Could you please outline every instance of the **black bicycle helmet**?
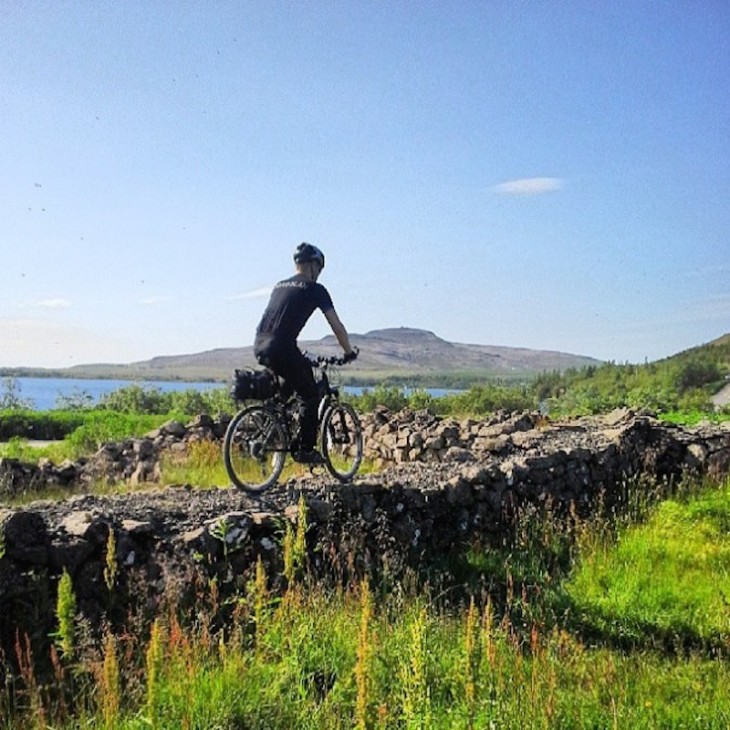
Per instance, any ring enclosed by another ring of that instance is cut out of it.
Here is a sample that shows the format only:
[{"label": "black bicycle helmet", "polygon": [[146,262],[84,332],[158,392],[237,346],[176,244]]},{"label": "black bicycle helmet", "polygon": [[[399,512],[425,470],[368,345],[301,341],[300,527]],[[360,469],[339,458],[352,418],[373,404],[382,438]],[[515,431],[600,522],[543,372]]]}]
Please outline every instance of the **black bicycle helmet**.
[{"label": "black bicycle helmet", "polygon": [[303,242],[296,248],[293,259],[296,264],[301,264],[314,261],[318,263],[323,270],[325,263],[325,257],[321,250],[309,243]]}]

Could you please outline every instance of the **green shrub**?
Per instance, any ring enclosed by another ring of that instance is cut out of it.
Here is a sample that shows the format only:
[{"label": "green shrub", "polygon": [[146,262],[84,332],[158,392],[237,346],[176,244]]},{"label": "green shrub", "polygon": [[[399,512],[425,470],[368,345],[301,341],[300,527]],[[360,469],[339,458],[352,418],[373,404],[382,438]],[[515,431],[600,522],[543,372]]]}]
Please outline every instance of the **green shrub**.
[{"label": "green shrub", "polygon": [[84,423],[85,415],[79,412],[61,411],[52,411],[42,412],[30,410],[6,410],[0,412],[0,440],[7,441],[14,437],[39,440],[57,440],[62,439]]},{"label": "green shrub", "polygon": [[170,411],[170,399],[158,388],[136,384],[132,384],[118,389],[101,397],[99,403],[100,408],[120,413],[151,414],[162,414]]},{"label": "green shrub", "polygon": [[82,424],[67,437],[67,441],[80,453],[93,452],[105,443],[142,435],[154,429],[166,420],[165,416],[157,416],[146,414],[104,411],[94,411],[87,414]]},{"label": "green shrub", "polygon": [[189,417],[202,414],[212,415],[235,412],[235,405],[225,388],[202,391],[192,388],[180,391],[164,391],[153,386],[134,384],[118,389],[102,397],[99,406],[106,410],[132,414],[161,415],[180,414]]},{"label": "green shrub", "polygon": [[65,395],[59,395],[56,399],[55,404],[55,408],[59,410],[70,411],[82,411],[93,410],[95,407],[95,402],[93,396],[88,392],[82,389],[75,387],[71,392]]},{"label": "green shrub", "polygon": [[377,385],[372,390],[365,388],[360,395],[347,395],[346,400],[354,404],[358,410],[365,412],[373,411],[378,406],[384,406],[393,411],[400,411],[408,405],[408,400],[402,387],[392,386]]},{"label": "green shrub", "polygon": [[407,407],[416,410],[428,409],[437,414],[446,415],[484,415],[500,409],[515,411],[530,409],[536,406],[536,399],[527,386],[508,386],[496,383],[488,383],[483,385],[475,386],[462,393],[456,393],[435,397],[423,389],[416,389],[409,393],[403,387],[378,385],[371,390],[365,389],[359,396],[348,395],[347,400],[353,403],[361,412],[369,412],[382,405],[395,412]]},{"label": "green shrub", "polygon": [[457,415],[461,414],[484,415],[500,410],[514,411],[529,410],[537,405],[534,397],[525,386],[519,387],[513,387],[496,384],[486,384],[473,387],[463,393],[443,396],[439,403],[439,411]]},{"label": "green shrub", "polygon": [[170,393],[170,411],[184,414],[189,417],[204,414],[212,416],[223,414],[234,414],[237,408],[230,395],[228,388],[222,387],[203,391],[189,389]]}]

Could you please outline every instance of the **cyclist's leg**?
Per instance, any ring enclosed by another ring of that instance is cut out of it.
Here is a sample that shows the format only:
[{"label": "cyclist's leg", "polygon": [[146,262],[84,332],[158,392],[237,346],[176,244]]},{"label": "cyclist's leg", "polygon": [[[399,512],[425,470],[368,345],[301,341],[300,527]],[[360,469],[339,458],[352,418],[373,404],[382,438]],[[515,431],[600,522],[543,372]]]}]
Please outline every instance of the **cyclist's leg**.
[{"label": "cyclist's leg", "polygon": [[255,355],[259,363],[270,370],[281,379],[280,386],[280,394],[285,400],[289,398],[294,391],[287,378],[286,374],[288,370],[287,366],[292,357],[291,352],[291,348],[283,348],[274,341],[269,341],[255,349]]},{"label": "cyclist's leg", "polygon": [[286,363],[286,372],[281,374],[294,390],[298,397],[300,408],[300,442],[301,450],[305,452],[313,452],[317,437],[317,417],[318,393],[311,366],[305,356],[297,350]]},{"label": "cyclist's leg", "polygon": [[256,353],[260,363],[270,368],[285,381],[285,386],[293,389],[299,402],[300,420],[300,429],[298,449],[303,452],[305,456],[311,456],[315,446],[317,437],[317,419],[318,393],[311,366],[306,358],[297,347],[289,348],[271,347],[264,353]]}]

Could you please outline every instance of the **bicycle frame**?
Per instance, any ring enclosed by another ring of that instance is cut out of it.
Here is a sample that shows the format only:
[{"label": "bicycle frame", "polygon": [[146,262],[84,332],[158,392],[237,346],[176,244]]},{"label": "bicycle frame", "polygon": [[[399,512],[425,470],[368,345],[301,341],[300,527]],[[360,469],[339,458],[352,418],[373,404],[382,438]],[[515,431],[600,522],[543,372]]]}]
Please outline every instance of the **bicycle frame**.
[{"label": "bicycle frame", "polygon": [[326,365],[320,367],[321,372],[321,377],[316,383],[321,394],[318,406],[318,423],[321,423],[324,414],[327,408],[335,403],[339,402],[339,388],[331,386],[326,369]]},{"label": "bicycle frame", "polygon": [[[299,400],[288,389],[281,378],[274,376],[274,395],[256,404],[244,405],[230,423],[224,438],[224,459],[229,476],[234,484],[249,491],[258,492],[274,484],[281,473],[287,452],[297,457],[293,447],[299,443],[300,425]],[[343,359],[319,357],[315,360],[308,358],[310,365],[320,373],[315,379],[318,394],[317,413],[317,429],[324,465],[331,474],[342,482],[349,481],[355,474],[361,462],[363,450],[361,425],[356,412],[349,404],[339,402],[339,388],[331,384],[328,367],[345,364]]]},{"label": "bicycle frame", "polygon": [[[317,411],[317,422],[319,426],[328,407],[332,406],[339,402],[339,388],[331,385],[328,373],[328,367],[341,364],[341,360],[337,358],[326,358],[320,357],[316,359],[307,357],[311,367],[320,371],[319,377],[314,379],[319,395]],[[272,410],[286,427],[288,439],[288,447],[290,447],[293,439],[297,436],[298,429],[293,428],[297,419],[294,407],[297,402],[295,394],[285,397],[281,394],[283,390],[282,379],[275,374],[276,390],[274,396],[263,402],[263,406],[272,405]]]}]

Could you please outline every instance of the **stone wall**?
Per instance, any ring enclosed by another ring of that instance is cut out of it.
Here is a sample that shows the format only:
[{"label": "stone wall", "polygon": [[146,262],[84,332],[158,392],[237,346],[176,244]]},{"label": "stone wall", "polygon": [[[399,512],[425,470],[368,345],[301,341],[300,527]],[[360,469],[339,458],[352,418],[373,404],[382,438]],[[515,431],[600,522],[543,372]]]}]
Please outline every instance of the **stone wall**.
[{"label": "stone wall", "polygon": [[[632,412],[622,409],[603,417],[579,419],[568,422],[552,422],[539,414],[499,412],[484,420],[440,418],[427,411],[404,410],[394,414],[383,407],[363,417],[365,459],[379,469],[415,463],[433,464],[459,462],[500,462],[512,456],[533,456],[546,450],[554,452],[587,439],[587,448],[616,436],[615,429],[636,418]],[[67,488],[74,491],[102,480],[111,484],[123,483],[133,487],[160,481],[160,459],[163,454],[184,455],[193,443],[210,439],[220,444],[230,417],[215,418],[200,416],[187,424],[171,421],[143,437],[105,444],[93,457],[55,464],[44,458],[32,465],[8,458],[0,459],[0,499],[51,487]],[[713,431],[709,425],[688,431],[661,425],[650,417],[644,417],[641,422],[652,423],[652,433],[684,444]],[[715,431],[722,435],[724,429],[717,427]]]},{"label": "stone wall", "polygon": [[[379,409],[364,424],[368,454],[382,469],[343,486],[320,474],[294,479],[256,498],[234,489],[199,489],[186,485],[148,488],[114,496],[74,496],[59,502],[39,502],[0,511],[0,646],[9,651],[18,628],[46,636],[53,627],[53,597],[59,576],[65,569],[72,576],[82,614],[95,625],[114,608],[122,617],[132,609],[149,610],[172,591],[180,601],[193,600],[198,586],[215,575],[222,592],[242,590],[258,556],[265,560],[271,576],[281,574],[281,543],[286,524],[296,524],[300,497],[308,510],[309,563],[313,568],[342,576],[354,571],[396,570],[419,565],[473,540],[498,540],[514,526],[516,516],[528,505],[566,511],[568,507],[587,514],[598,505],[612,505],[625,497],[627,488],[643,489],[642,476],[674,482],[689,473],[719,477],[730,472],[730,429],[706,425],[691,430],[661,424],[652,418],[622,410],[604,417],[553,423],[533,413],[497,414],[486,421],[439,419],[426,412],[391,413]],[[201,438],[219,441],[227,422],[201,418],[188,425],[170,423],[144,438],[106,445],[90,459],[58,466],[46,463],[27,465],[7,460],[0,461],[0,477],[8,494],[25,484],[51,482],[77,488],[99,477],[138,485],[158,479],[160,454],[185,450]]]}]

